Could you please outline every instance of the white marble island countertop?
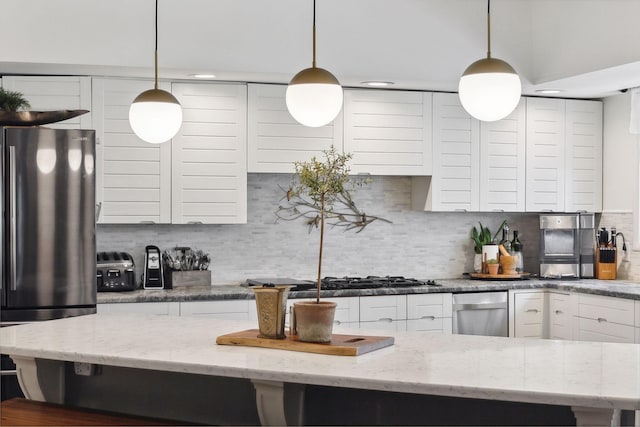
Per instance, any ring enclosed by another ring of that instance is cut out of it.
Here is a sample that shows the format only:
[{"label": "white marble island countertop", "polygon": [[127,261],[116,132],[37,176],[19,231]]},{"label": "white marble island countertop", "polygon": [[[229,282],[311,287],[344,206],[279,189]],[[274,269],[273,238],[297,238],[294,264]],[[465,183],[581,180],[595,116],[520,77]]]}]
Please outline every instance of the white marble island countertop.
[{"label": "white marble island countertop", "polygon": [[[253,322],[229,321],[192,317],[179,317],[126,314],[98,314],[2,328],[0,332],[0,353],[17,356],[184,373],[190,373],[257,380],[472,398],[600,408],[640,410],[640,345],[434,334],[421,332],[392,332],[396,345],[356,357],[322,355],[269,349],[216,345],[216,336],[257,327]],[[353,332],[336,327],[334,333]]]}]

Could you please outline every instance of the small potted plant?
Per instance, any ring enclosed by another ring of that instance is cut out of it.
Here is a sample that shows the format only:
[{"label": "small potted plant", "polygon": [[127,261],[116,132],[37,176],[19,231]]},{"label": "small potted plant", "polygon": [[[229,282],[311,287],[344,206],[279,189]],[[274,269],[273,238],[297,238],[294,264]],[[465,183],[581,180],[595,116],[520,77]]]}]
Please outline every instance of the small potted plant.
[{"label": "small potted plant", "polygon": [[352,199],[351,192],[354,188],[369,183],[366,179],[349,178],[348,162],[353,155],[338,153],[332,145],[329,150],[323,151],[324,160],[319,160],[315,157],[308,162],[296,162],[292,185],[285,193],[286,205],[280,206],[275,213],[278,219],[287,220],[305,219],[310,231],[318,227],[320,232],[317,275],[316,300],[309,302],[296,302],[294,306],[295,328],[299,340],[310,342],[331,342],[333,322],[336,304],[332,302],[321,301],[320,296],[322,277],[323,243],[326,222],[333,227],[342,227],[346,230],[354,230],[358,233],[375,220],[389,221],[360,211]]},{"label": "small potted plant", "polygon": [[488,274],[493,275],[497,275],[499,270],[500,265],[498,259],[491,258],[493,259],[489,259],[486,261],[488,272]]},{"label": "small potted plant", "polygon": [[487,253],[487,261],[491,259],[498,259],[498,253],[499,249],[497,243],[497,237],[504,227],[507,220],[503,220],[496,233],[492,235],[488,227],[484,227],[480,221],[479,223],[480,229],[473,227],[471,231],[471,238],[474,243],[474,250],[475,254],[474,261],[474,268],[475,272],[485,272],[484,265],[485,261],[484,257]]}]

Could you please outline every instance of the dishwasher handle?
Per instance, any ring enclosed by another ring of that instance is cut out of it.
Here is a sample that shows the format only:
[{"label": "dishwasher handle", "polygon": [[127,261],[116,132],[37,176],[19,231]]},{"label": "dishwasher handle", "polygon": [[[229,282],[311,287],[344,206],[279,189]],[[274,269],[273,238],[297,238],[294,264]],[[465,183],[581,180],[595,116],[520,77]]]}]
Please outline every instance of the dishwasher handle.
[{"label": "dishwasher handle", "polygon": [[505,302],[503,303],[477,303],[457,304],[453,304],[452,308],[453,311],[474,310],[479,310],[502,309],[507,309],[507,303]]}]

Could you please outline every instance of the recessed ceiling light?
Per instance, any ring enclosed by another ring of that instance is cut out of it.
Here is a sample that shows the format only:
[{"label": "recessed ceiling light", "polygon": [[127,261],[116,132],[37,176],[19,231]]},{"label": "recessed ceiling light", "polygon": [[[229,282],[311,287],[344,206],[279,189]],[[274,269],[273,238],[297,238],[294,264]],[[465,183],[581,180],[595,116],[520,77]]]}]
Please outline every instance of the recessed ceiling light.
[{"label": "recessed ceiling light", "polygon": [[204,73],[200,74],[190,74],[190,76],[195,78],[202,79],[212,79],[216,77],[216,75],[212,74],[207,74]]},{"label": "recessed ceiling light", "polygon": [[547,94],[557,94],[563,92],[562,90],[554,89],[541,89],[535,91],[536,93]]},{"label": "recessed ceiling light", "polygon": [[363,84],[367,86],[376,87],[382,87],[389,86],[394,84],[394,82],[384,81],[365,81],[360,83]]}]

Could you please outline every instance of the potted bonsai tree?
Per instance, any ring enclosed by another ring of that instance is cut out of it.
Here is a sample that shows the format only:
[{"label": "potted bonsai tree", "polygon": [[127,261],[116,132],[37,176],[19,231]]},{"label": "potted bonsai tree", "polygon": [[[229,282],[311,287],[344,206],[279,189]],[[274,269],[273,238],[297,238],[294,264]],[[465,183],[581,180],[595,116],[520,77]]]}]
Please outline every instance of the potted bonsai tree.
[{"label": "potted bonsai tree", "polygon": [[359,210],[353,200],[350,191],[369,182],[365,179],[349,178],[348,162],[353,155],[338,153],[332,145],[329,150],[323,151],[324,159],[320,160],[315,157],[308,162],[296,162],[292,185],[286,191],[286,204],[280,206],[275,213],[278,219],[287,220],[305,219],[310,231],[319,227],[319,243],[316,300],[311,302],[298,302],[294,304],[295,327],[299,340],[310,342],[331,342],[333,322],[336,304],[332,302],[321,301],[320,296],[322,276],[323,247],[326,222],[333,227],[343,227],[347,230],[361,231],[372,222],[379,219],[386,222],[390,221],[371,215]]}]

